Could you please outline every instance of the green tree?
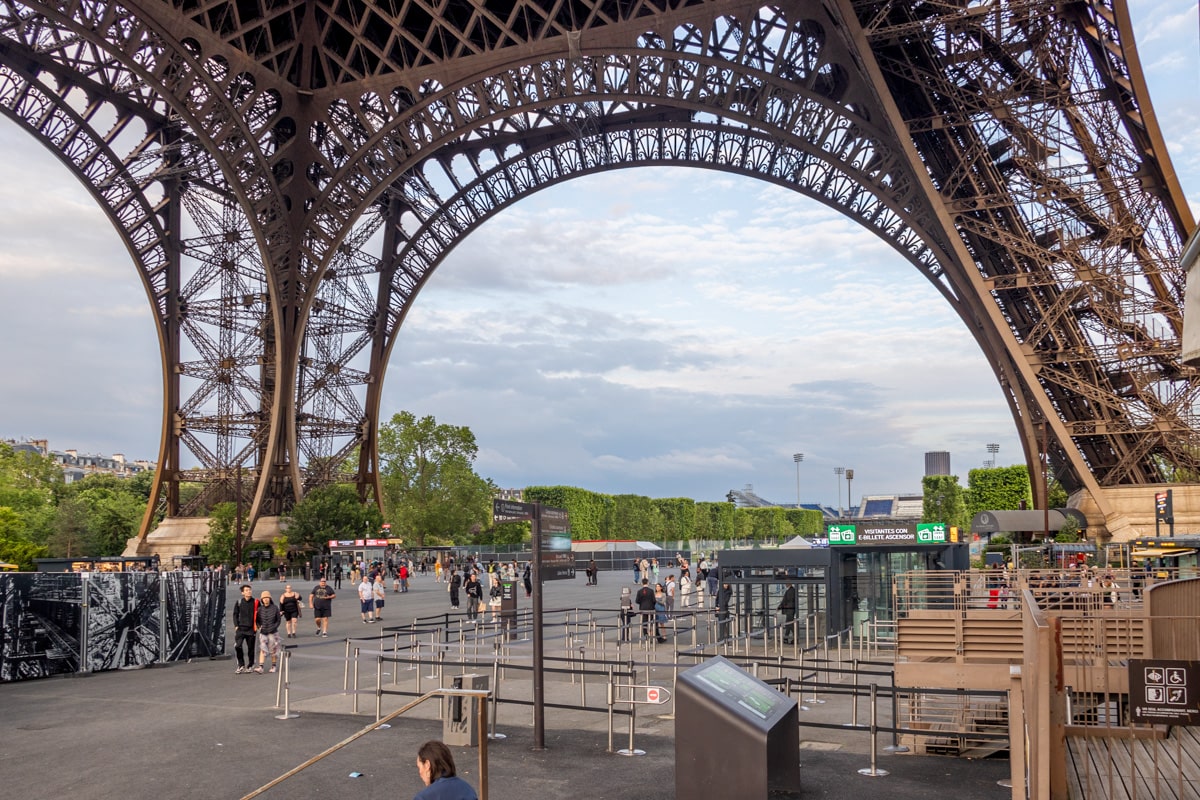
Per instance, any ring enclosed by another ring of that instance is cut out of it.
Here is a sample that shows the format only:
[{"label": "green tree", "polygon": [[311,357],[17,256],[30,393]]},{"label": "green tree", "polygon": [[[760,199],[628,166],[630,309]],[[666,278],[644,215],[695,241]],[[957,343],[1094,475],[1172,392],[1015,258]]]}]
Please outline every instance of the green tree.
[{"label": "green tree", "polygon": [[53,459],[30,451],[18,451],[6,443],[0,443],[0,507],[9,507],[17,516],[20,525],[12,524],[11,539],[44,546],[53,532],[58,498],[64,487],[61,468]]},{"label": "green tree", "polygon": [[825,531],[824,518],[821,512],[813,509],[784,509],[784,516],[791,525],[795,533],[806,537],[823,536]]},{"label": "green tree", "polygon": [[217,505],[209,511],[209,537],[199,548],[210,564],[233,564],[235,558],[237,511],[236,503],[226,502]]},{"label": "green tree", "polygon": [[79,491],[75,498],[87,505],[87,524],[89,533],[94,542],[98,555],[105,556],[121,555],[129,539],[136,536],[145,508],[145,500],[122,486],[114,489],[98,486]]},{"label": "green tree", "polygon": [[0,486],[18,489],[47,489],[55,492],[65,486],[61,466],[52,458],[29,450],[16,450],[13,446],[6,443],[0,443]]},{"label": "green tree", "polygon": [[400,412],[379,429],[379,450],[384,516],[404,540],[420,548],[429,536],[443,542],[467,541],[474,526],[481,530],[490,522],[491,502],[496,487],[472,471],[477,452],[476,440],[469,428],[438,424],[431,415],[418,419],[409,412]]},{"label": "green tree", "polygon": [[563,486],[534,486],[525,488],[523,495],[525,502],[535,503],[554,508],[562,508],[568,512],[573,540],[596,540],[618,538],[612,535],[612,519],[615,502],[613,496],[575,487]]},{"label": "green tree", "polygon": [[1080,527],[1074,517],[1067,515],[1063,524],[1055,537],[1055,541],[1059,543],[1074,543],[1080,541]]},{"label": "green tree", "polygon": [[1019,508],[1022,502],[1032,509],[1032,495],[1027,468],[1023,465],[1015,465],[1006,467],[971,469],[968,474],[969,486],[965,494],[967,518],[973,518],[977,512],[992,510],[1014,510]]},{"label": "green tree", "polygon": [[663,539],[663,524],[658,509],[650,498],[644,496],[627,494],[613,496],[614,504],[613,526],[612,530],[615,534],[614,538],[655,541]]},{"label": "green tree", "polygon": [[956,526],[963,531],[968,531],[970,520],[967,516],[963,488],[959,485],[957,476],[943,475],[927,475],[922,479],[923,493],[923,504],[922,521],[928,523],[941,522],[951,526]]},{"label": "green tree", "polygon": [[15,510],[5,506],[0,506],[0,561],[16,564],[21,571],[33,571],[37,568],[34,559],[47,556],[47,549],[44,545],[36,544],[26,538],[26,522]]},{"label": "green tree", "polygon": [[727,541],[734,538],[735,526],[734,522],[735,514],[735,506],[728,502],[698,502],[696,513],[696,538],[703,540],[710,540]]},{"label": "green tree", "polygon": [[292,508],[286,532],[287,542],[309,552],[321,552],[330,539],[354,539],[377,535],[381,528],[383,517],[375,506],[361,503],[354,487],[346,484],[333,484],[314,489]]},{"label": "green tree", "polygon": [[53,530],[47,543],[49,555],[53,557],[75,557],[99,555],[98,548],[89,528],[88,521],[90,509],[85,501],[77,498],[70,498],[59,504]]},{"label": "green tree", "polygon": [[694,537],[696,527],[697,505],[694,500],[687,498],[661,498],[652,501],[658,513],[664,539],[685,541]]},{"label": "green tree", "polygon": [[529,543],[531,538],[531,523],[527,521],[500,522],[491,527],[480,532],[475,538],[476,543],[480,545],[517,545]]}]

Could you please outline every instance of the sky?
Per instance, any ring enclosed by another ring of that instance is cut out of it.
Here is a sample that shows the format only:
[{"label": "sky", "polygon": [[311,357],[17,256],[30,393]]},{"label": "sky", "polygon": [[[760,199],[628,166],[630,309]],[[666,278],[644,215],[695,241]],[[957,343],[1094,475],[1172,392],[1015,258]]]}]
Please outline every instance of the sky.
[{"label": "sky", "polygon": [[[770,501],[846,505],[849,489],[857,505],[863,495],[919,492],[926,451],[950,451],[952,472],[962,478],[989,458],[988,443],[998,444],[997,465],[1023,463],[1013,421],[989,366],[961,322],[927,280],[878,238],[813,200],[757,181],[704,170],[640,168],[578,179],[533,195],[487,222],[446,259],[421,293],[392,353],[384,388],[382,418],[403,410],[472,429],[479,448],[476,471],[502,487],[565,484],[603,492],[715,500],[748,486]],[[141,283],[111,225],[62,165],[9,121],[0,122],[0,439],[46,438],[53,449],[154,460],[160,443],[162,385],[154,323]],[[1200,212],[1200,38],[1194,1],[1130,3],[1153,105],[1190,205]],[[834,473],[836,466],[855,470],[852,487]]]}]

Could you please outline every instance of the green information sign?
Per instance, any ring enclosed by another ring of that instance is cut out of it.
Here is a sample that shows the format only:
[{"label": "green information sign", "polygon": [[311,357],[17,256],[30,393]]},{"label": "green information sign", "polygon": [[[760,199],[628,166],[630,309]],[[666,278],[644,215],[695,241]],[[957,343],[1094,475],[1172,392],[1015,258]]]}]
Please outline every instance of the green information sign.
[{"label": "green information sign", "polygon": [[916,538],[918,544],[939,544],[948,542],[948,527],[943,523],[920,523],[916,525]]},{"label": "green information sign", "polygon": [[856,526],[852,524],[830,524],[827,529],[829,546],[836,546],[855,545],[857,541]]}]

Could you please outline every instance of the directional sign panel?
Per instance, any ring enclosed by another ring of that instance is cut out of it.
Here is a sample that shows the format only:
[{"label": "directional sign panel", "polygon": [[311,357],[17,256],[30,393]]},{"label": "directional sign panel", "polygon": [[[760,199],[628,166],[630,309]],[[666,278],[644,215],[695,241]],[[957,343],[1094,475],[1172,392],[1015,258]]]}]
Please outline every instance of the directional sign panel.
[{"label": "directional sign panel", "polygon": [[501,499],[493,499],[493,518],[498,522],[532,520],[535,512],[535,504]]},{"label": "directional sign panel", "polygon": [[947,537],[948,527],[945,523],[918,523],[916,526],[916,538],[918,544],[939,544],[946,543],[948,539]]},{"label": "directional sign panel", "polygon": [[575,576],[575,558],[572,548],[569,515],[565,509],[542,507],[539,516],[541,571],[542,580],[573,580]]},{"label": "directional sign panel", "polygon": [[831,524],[827,526],[828,543],[832,546],[845,545],[852,545],[856,544],[856,527],[852,524]]},{"label": "directional sign panel", "polygon": [[1171,660],[1146,660],[1130,659],[1128,668],[1129,673],[1131,721],[1136,722],[1164,724],[1200,725],[1200,662]]}]

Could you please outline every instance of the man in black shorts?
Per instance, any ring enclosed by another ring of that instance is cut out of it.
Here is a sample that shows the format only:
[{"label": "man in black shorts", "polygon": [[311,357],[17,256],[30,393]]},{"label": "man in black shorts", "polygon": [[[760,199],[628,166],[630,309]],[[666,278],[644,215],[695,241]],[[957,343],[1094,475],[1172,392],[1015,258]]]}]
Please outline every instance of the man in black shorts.
[{"label": "man in black shorts", "polygon": [[317,635],[327,637],[329,620],[331,616],[332,601],[336,596],[332,588],[328,586],[326,577],[322,577],[310,595],[309,606],[313,611],[317,626]]}]

